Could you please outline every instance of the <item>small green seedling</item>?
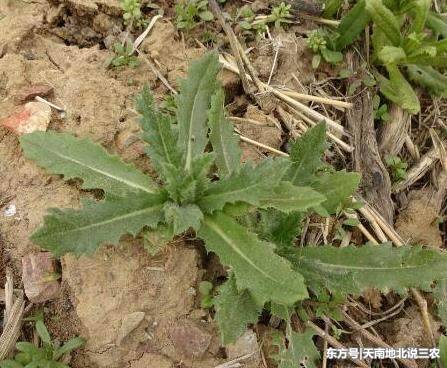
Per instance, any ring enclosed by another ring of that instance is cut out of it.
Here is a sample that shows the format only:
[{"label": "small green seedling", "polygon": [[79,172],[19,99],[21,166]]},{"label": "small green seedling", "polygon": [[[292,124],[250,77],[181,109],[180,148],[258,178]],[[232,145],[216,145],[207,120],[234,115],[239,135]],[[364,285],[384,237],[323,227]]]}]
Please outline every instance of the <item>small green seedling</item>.
[{"label": "small green seedling", "polygon": [[392,179],[393,182],[397,182],[402,180],[406,178],[408,165],[405,161],[402,161],[400,157],[393,155],[389,155],[385,157],[385,160],[386,164],[391,171],[391,175]]},{"label": "small green seedling", "polygon": [[211,282],[207,281],[201,281],[199,285],[199,290],[201,298],[201,308],[205,309],[209,309],[213,307],[214,302],[213,301],[213,294],[212,296],[213,285]]},{"label": "small green seedling", "polygon": [[210,10],[209,12],[208,5],[208,0],[182,0],[175,6],[176,18],[176,25],[178,29],[189,31],[196,27],[198,25],[203,22],[212,21],[214,17]]},{"label": "small green seedling", "polygon": [[64,357],[72,351],[81,347],[85,344],[85,340],[83,338],[77,337],[71,339],[62,345],[56,342],[51,341],[50,335],[42,319],[37,317],[35,325],[36,330],[41,342],[38,346],[28,342],[18,342],[16,345],[16,349],[18,350],[13,359],[0,362],[0,368],[68,368],[70,367],[62,362]]},{"label": "small green seedling", "polygon": [[376,120],[380,120],[384,122],[388,122],[391,118],[391,117],[388,110],[388,105],[385,103],[381,104],[381,100],[379,95],[375,95],[373,98],[373,105],[374,119]]},{"label": "small green seedling", "polygon": [[341,52],[331,50],[327,44],[330,40],[326,35],[324,31],[320,29],[311,32],[307,40],[307,44],[314,54],[312,61],[312,67],[317,70],[322,60],[329,63],[334,64],[340,63],[343,59],[343,56]]},{"label": "small green seedling", "polygon": [[120,0],[120,4],[123,11],[123,16],[124,24],[130,28],[134,27],[135,28],[141,28],[146,25],[146,21],[143,17],[141,10],[141,4],[139,0]]},{"label": "small green seedling", "polygon": [[274,6],[270,15],[269,15],[267,19],[267,23],[274,23],[275,27],[277,27],[277,28],[281,27],[283,23],[286,24],[292,23],[292,18],[293,18],[290,12],[291,6],[291,4],[285,4],[283,1],[282,3],[275,7]]},{"label": "small green seedling", "polygon": [[244,31],[252,31],[259,35],[263,35],[267,30],[268,24],[274,24],[276,28],[279,28],[286,24],[292,23],[293,15],[290,13],[291,5],[289,4],[282,3],[277,6],[272,8],[271,14],[267,15],[258,15],[257,17],[253,10],[247,5],[246,5],[240,9],[236,17],[239,25]]},{"label": "small green seedling", "polygon": [[139,65],[139,61],[138,57],[132,54],[133,50],[133,45],[127,42],[124,45],[120,43],[114,43],[114,49],[115,55],[107,62],[108,66],[115,68],[126,66],[133,68],[137,67]]}]

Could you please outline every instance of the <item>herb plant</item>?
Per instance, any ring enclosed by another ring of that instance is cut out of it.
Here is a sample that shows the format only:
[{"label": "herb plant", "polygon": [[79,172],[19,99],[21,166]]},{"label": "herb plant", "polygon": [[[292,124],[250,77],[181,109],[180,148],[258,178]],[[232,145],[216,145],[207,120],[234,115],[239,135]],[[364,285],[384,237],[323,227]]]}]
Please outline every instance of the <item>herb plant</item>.
[{"label": "herb plant", "polygon": [[266,23],[273,23],[278,29],[282,24],[283,23],[292,23],[292,16],[290,12],[291,6],[291,4],[286,4],[282,1],[278,6],[274,6],[272,9],[271,14],[265,19]]},{"label": "herb plant", "polygon": [[385,157],[385,160],[386,164],[391,171],[391,175],[393,182],[397,182],[402,180],[406,178],[407,172],[408,164],[399,157],[394,155],[389,155]]},{"label": "herb plant", "polygon": [[22,136],[20,140],[25,156],[54,174],[64,175],[64,179],[83,178],[82,189],[103,189],[103,200],[84,200],[82,209],[51,209],[42,226],[30,237],[34,242],[58,255],[91,253],[104,243],[117,243],[123,234],[142,235],[151,253],[159,251],[163,244],[187,231],[202,239],[207,250],[215,253],[229,270],[228,280],[218,287],[212,300],[210,286],[202,289],[206,307],[214,306],[223,342],[230,343],[244,332],[247,324],[256,322],[261,311],[265,308],[286,321],[286,344],[282,344],[278,354],[281,368],[290,367],[304,359],[308,367],[314,367],[319,354],[313,345],[311,331],[299,334],[291,328],[290,317],[305,299],[319,297],[320,311],[333,309],[340,299],[348,294],[358,295],[368,287],[403,292],[410,286],[429,290],[432,281],[447,277],[447,257],[437,251],[415,247],[394,248],[389,245],[338,248],[333,245],[297,247],[295,241],[300,234],[300,223],[311,210],[324,217],[336,213],[358,185],[359,175],[330,169],[320,160],[326,148],[324,123],[319,124],[293,143],[289,158],[269,158],[256,165],[251,162],[240,164],[240,148],[231,123],[225,118],[223,90],[217,81],[219,66],[217,54],[209,53],[191,65],[187,79],[181,83],[175,117],[163,114],[155,105],[149,90],[145,88],[138,99],[138,109],[141,115],[142,138],[148,145],[146,152],[159,176],[156,181],[89,140],[62,133],[37,132]]},{"label": "herb plant", "polygon": [[128,66],[134,68],[139,65],[139,61],[137,56],[133,55],[133,45],[127,42],[124,45],[120,43],[115,43],[114,48],[115,56],[112,57],[108,63],[108,67],[109,66],[116,68],[123,66]]},{"label": "herb plant", "polygon": [[332,51],[340,51],[355,41],[368,24],[372,21],[372,59],[387,75],[377,72],[376,77],[379,83],[381,93],[388,99],[413,114],[420,112],[420,105],[419,100],[409,81],[425,88],[434,95],[443,97],[447,96],[447,78],[445,71],[447,64],[447,19],[430,10],[432,0],[404,0],[400,1],[382,0],[359,0],[342,19],[335,34],[327,37],[328,44],[333,45]]},{"label": "herb plant", "polygon": [[273,7],[269,15],[262,15],[256,16],[255,12],[247,5],[243,6],[238,12],[236,19],[239,25],[243,30],[248,31],[254,31],[257,35],[261,35],[265,33],[269,24],[274,24],[276,28],[280,28],[283,24],[287,24],[292,23],[293,16],[290,12],[291,6],[290,4],[286,4],[283,2],[278,5]]},{"label": "herb plant", "polygon": [[0,368],[69,368],[69,366],[61,362],[64,356],[74,350],[79,348],[84,345],[85,340],[79,337],[72,338],[64,344],[62,345],[56,342],[52,342],[50,335],[44,323],[41,319],[37,319],[35,327],[38,335],[41,341],[41,345],[37,345],[27,342],[18,342],[16,345],[17,353],[12,360],[5,360],[0,362]]},{"label": "herb plant", "polygon": [[120,4],[123,11],[123,16],[124,24],[130,27],[140,28],[144,26],[146,22],[141,11],[141,4],[139,0],[120,0]]},{"label": "herb plant", "polygon": [[327,47],[327,44],[330,40],[325,34],[323,30],[319,29],[311,32],[307,40],[307,43],[309,47],[315,54],[312,60],[312,65],[315,70],[320,64],[322,59],[327,62],[332,64],[336,64],[342,61],[343,57],[342,53],[337,51],[333,51]]},{"label": "herb plant", "polygon": [[213,14],[208,9],[208,0],[183,0],[177,3],[175,7],[176,17],[176,24],[178,29],[184,29],[187,31],[189,31],[195,27],[203,21],[212,21],[214,18]]}]

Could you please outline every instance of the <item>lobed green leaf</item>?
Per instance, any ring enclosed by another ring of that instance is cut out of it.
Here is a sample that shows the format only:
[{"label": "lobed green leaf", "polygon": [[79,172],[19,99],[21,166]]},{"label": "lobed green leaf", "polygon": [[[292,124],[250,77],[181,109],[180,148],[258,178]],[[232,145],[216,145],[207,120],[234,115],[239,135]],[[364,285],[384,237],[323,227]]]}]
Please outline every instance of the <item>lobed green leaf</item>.
[{"label": "lobed green leaf", "polygon": [[394,46],[398,46],[401,44],[402,38],[400,31],[400,26],[398,20],[391,10],[390,10],[383,4],[382,0],[365,0],[365,7],[367,11],[370,15],[374,22],[375,26],[379,28],[386,36]]},{"label": "lobed green leaf", "polygon": [[365,4],[365,0],[359,0],[352,8],[342,19],[337,29],[339,36],[336,41],[336,50],[342,50],[347,46],[353,43],[357,38],[363,31],[371,19],[370,14],[366,11]]},{"label": "lobed green leaf", "polygon": [[168,224],[172,224],[173,228],[173,235],[177,235],[182,233],[190,228],[197,230],[199,229],[201,222],[203,218],[203,214],[198,206],[194,204],[187,204],[180,206],[172,202],[167,202],[164,207],[164,211],[165,219]]},{"label": "lobed green leaf", "polygon": [[320,354],[312,339],[315,334],[312,329],[308,328],[302,333],[297,333],[289,328],[287,334],[287,339],[288,343],[286,348],[284,342],[276,340],[279,347],[279,353],[275,355],[275,358],[278,362],[278,368],[294,368],[302,366],[309,368],[318,368],[316,363],[320,358]]},{"label": "lobed green leaf", "polygon": [[381,245],[366,245],[359,247],[350,246],[342,248],[330,246],[309,246],[286,251],[281,254],[291,261],[294,266],[305,278],[307,284],[311,287],[325,287],[332,291],[348,294],[360,295],[366,288],[376,288],[383,291],[392,290],[403,293],[409,288],[413,287],[428,290],[433,282],[447,277],[447,253],[415,246],[404,246],[396,248],[388,244]]},{"label": "lobed green leaf", "polygon": [[163,168],[168,164],[180,169],[181,159],[177,144],[177,137],[174,131],[170,117],[164,115],[157,111],[152,95],[146,85],[137,100],[137,107],[138,111],[141,115],[140,124],[143,130],[142,138],[149,144],[147,151],[152,163],[162,177],[165,178],[165,174]]},{"label": "lobed green leaf", "polygon": [[308,185],[312,180],[314,172],[322,166],[323,164],[321,160],[326,146],[326,127],[324,122],[323,122],[305,132],[304,134],[293,143],[290,154],[290,160],[292,164],[286,175],[284,177],[285,180],[289,180],[295,185]]},{"label": "lobed green leaf", "polygon": [[210,131],[209,138],[216,156],[215,161],[220,174],[223,177],[238,171],[240,164],[241,150],[238,144],[239,140],[234,133],[232,124],[225,118],[224,106],[225,98],[224,92],[220,87],[211,100],[211,108],[208,115],[208,123],[210,127]]},{"label": "lobed green leaf", "polygon": [[65,180],[76,178],[83,179],[82,189],[102,189],[107,194],[118,196],[125,196],[130,193],[140,192],[155,193],[156,187],[150,178],[139,171],[132,165],[123,163],[117,156],[112,156],[103,148],[87,139],[81,139],[65,133],[47,132],[35,132],[21,137],[20,141],[25,157],[34,161],[40,166],[46,169],[53,174],[64,175]]},{"label": "lobed green leaf", "polygon": [[214,305],[216,312],[215,319],[218,325],[223,344],[234,343],[245,331],[249,323],[256,323],[263,307],[258,305],[247,290],[238,291],[234,277],[230,277],[224,284],[220,286],[218,290],[219,294],[214,299]]},{"label": "lobed green leaf", "polygon": [[250,232],[244,227],[235,222],[232,218],[220,212],[216,212],[214,215],[205,217],[198,234],[204,241],[207,249],[217,254],[222,263],[228,266],[233,270],[236,280],[238,290],[247,289],[255,299],[257,304],[262,305],[267,301],[271,301],[281,304],[290,305],[297,301],[308,297],[307,290],[302,277],[298,272],[292,271],[290,264],[284,259],[275,254],[271,244],[258,239],[256,235]]},{"label": "lobed green leaf", "polygon": [[439,72],[430,66],[424,65],[408,65],[407,69],[410,80],[411,80],[424,87],[432,93],[437,96],[442,97],[447,97],[447,76]]},{"label": "lobed green leaf", "polygon": [[396,65],[390,64],[386,66],[390,78],[388,79],[380,75],[378,75],[380,90],[388,99],[400,106],[411,114],[417,114],[420,110],[420,102],[412,87],[404,77]]},{"label": "lobed green leaf", "polygon": [[330,173],[323,173],[320,175],[315,176],[315,180],[310,185],[313,189],[322,194],[327,199],[321,203],[322,207],[330,214],[334,214],[339,204],[355,192],[360,182],[361,177],[358,173],[341,171]]},{"label": "lobed green leaf", "polygon": [[180,91],[177,102],[177,120],[179,128],[178,143],[180,151],[184,157],[184,167],[187,172],[191,170],[191,166],[194,159],[203,153],[208,141],[207,116],[207,112],[210,108],[211,98],[216,89],[217,74],[219,70],[219,65],[217,53],[207,53],[201,58],[193,62],[189,68],[187,78],[181,82]]},{"label": "lobed green leaf", "polygon": [[44,219],[44,225],[31,236],[31,240],[45,249],[49,250],[57,256],[70,252],[80,255],[86,253],[91,255],[102,243],[111,243],[116,244],[122,235],[129,233],[135,236],[146,226],[155,227],[163,218],[163,204],[166,198],[165,194],[149,194],[141,192],[129,194],[124,198],[116,197],[97,202],[89,200],[84,202],[84,207],[80,210],[67,209],[63,210],[57,209],[50,209],[49,214]]},{"label": "lobed green leaf", "polygon": [[245,202],[254,205],[259,205],[263,195],[268,195],[271,191],[273,187],[277,185],[283,176],[289,165],[288,161],[283,159],[268,159],[262,161],[258,166],[254,167],[248,163],[244,165],[238,173],[234,173],[228,177],[212,183],[202,197],[198,200],[198,204],[204,213],[212,213],[213,211],[220,210],[227,204],[239,202]]},{"label": "lobed green leaf", "polygon": [[259,207],[264,208],[273,208],[286,213],[297,211],[304,212],[313,207],[315,207],[326,201],[326,197],[309,187],[298,187],[289,182],[281,182],[280,184],[273,188],[267,193],[260,193]]},{"label": "lobed green leaf", "polygon": [[447,17],[439,14],[433,11],[428,11],[426,23],[427,27],[431,29],[435,34],[436,35],[440,35],[445,38],[447,38]]}]

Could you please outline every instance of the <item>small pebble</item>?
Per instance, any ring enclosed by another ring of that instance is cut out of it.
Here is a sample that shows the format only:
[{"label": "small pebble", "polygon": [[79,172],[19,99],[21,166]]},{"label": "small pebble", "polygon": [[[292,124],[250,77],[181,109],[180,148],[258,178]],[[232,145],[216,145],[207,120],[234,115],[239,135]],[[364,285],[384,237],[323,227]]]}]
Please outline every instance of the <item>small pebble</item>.
[{"label": "small pebble", "polygon": [[7,206],[4,211],[4,216],[7,217],[11,217],[15,216],[17,212],[16,206],[15,204],[11,204]]},{"label": "small pebble", "polygon": [[51,119],[51,108],[47,104],[40,102],[29,102],[22,106],[5,119],[0,122],[1,125],[18,135],[21,135],[31,133],[35,131],[46,131]]}]

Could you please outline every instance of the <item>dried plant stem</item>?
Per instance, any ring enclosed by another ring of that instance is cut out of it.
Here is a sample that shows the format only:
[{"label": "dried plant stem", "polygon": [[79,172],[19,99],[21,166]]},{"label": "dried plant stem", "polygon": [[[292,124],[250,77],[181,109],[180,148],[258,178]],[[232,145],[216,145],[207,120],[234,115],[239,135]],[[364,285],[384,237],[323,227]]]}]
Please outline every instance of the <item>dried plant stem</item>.
[{"label": "dried plant stem", "polygon": [[[382,241],[388,241],[388,238],[393,242],[395,246],[403,246],[404,242],[394,228],[387,223],[367,202],[360,210],[360,211],[370,222],[377,235],[380,238],[384,237]],[[426,300],[424,298],[416,288],[410,288],[412,294],[420,310],[424,328],[430,340],[433,344],[435,346],[433,330],[431,324]],[[384,233],[389,237],[387,238]]]},{"label": "dried plant stem", "polygon": [[[306,325],[314,330],[318,336],[319,336],[329,343],[328,344],[336,348],[340,349],[344,349],[346,347],[333,337],[325,332],[325,331],[310,321],[306,321]],[[360,367],[364,368],[368,368],[370,366],[364,362],[360,360],[356,359],[349,359]]]},{"label": "dried plant stem", "polygon": [[234,117],[228,117],[228,119],[236,123],[248,123],[250,124],[262,126],[266,126],[266,124],[256,120],[248,118]]},{"label": "dried plant stem", "polygon": [[7,281],[5,287],[5,303],[4,322],[3,331],[0,337],[0,361],[8,357],[15,345],[20,334],[21,325],[24,312],[25,304],[23,292],[19,292],[17,297],[14,296],[14,292],[12,280],[12,276],[8,274],[7,277]]},{"label": "dried plant stem", "polygon": [[215,368],[231,368],[242,367],[242,365],[238,363],[245,360],[253,356],[253,353],[250,353],[232,360],[219,365],[214,367]]},{"label": "dried plant stem", "polygon": [[[368,340],[373,343],[383,348],[391,348],[391,346],[386,343],[380,338],[372,334],[365,329],[344,311],[342,311],[344,317],[344,321],[354,330],[359,333]],[[417,364],[411,360],[403,359],[398,359],[405,367],[410,368],[417,368]]]},{"label": "dried plant stem", "polygon": [[155,15],[151,20],[149,24],[143,33],[138,37],[136,39],[133,44],[132,54],[141,44],[147,36],[154,26],[157,21],[161,18],[162,18],[162,15]]},{"label": "dried plant stem", "polygon": [[407,134],[405,138],[405,145],[408,151],[414,160],[420,161],[420,155],[418,147],[415,145],[409,135]]},{"label": "dried plant stem", "polygon": [[[250,95],[252,94],[250,88],[245,70],[244,63],[242,56],[239,51],[240,49],[238,45],[239,43],[233,31],[230,26],[226,23],[223,15],[221,11],[219,6],[215,0],[210,0],[209,5],[211,10],[221,25],[228,38],[233,53],[236,60],[237,68],[242,82],[243,88],[246,94]],[[254,82],[256,86],[256,78],[254,78]]]},{"label": "dried plant stem", "polygon": [[359,211],[365,218],[368,221],[379,240],[380,242],[384,242],[388,241],[387,237],[386,237],[381,228],[371,213],[366,206],[363,206],[363,207],[359,209]]},{"label": "dried plant stem", "polygon": [[[368,240],[374,244],[378,244],[377,240],[374,237],[360,222],[359,223],[356,227],[363,233]],[[355,214],[344,212],[344,214],[347,218],[351,218],[356,220],[359,221],[357,214]]]},{"label": "dried plant stem", "polygon": [[332,26],[337,27],[340,23],[339,21],[327,19],[325,18],[317,17],[305,14],[300,14],[300,17],[304,19],[310,20],[318,23]]},{"label": "dried plant stem", "polygon": [[238,134],[241,140],[242,141],[256,146],[264,149],[281,156],[287,157],[290,156],[286,153],[269,146],[251,139],[242,135]]},{"label": "dried plant stem", "polygon": [[[392,188],[393,192],[399,192],[405,189],[414,183],[427,173],[440,157],[438,149],[434,147],[424,155],[422,157],[419,162],[412,167],[407,173],[407,177],[402,181],[395,184]],[[447,144],[445,141],[444,144]]]},{"label": "dried plant stem", "polygon": [[283,90],[282,93],[290,97],[300,100],[316,102],[320,103],[334,106],[339,107],[344,109],[348,109],[353,107],[353,104],[348,102],[317,96],[306,94],[304,94],[289,90]]},{"label": "dried plant stem", "polygon": [[[354,149],[354,147],[346,143],[329,131],[326,131],[326,135],[337,144],[345,151],[348,152],[352,152]],[[315,126],[317,124],[313,120],[309,118],[301,112],[291,107],[290,109],[296,116],[300,118],[304,121],[311,127]]]},{"label": "dried plant stem", "polygon": [[413,296],[419,307],[421,314],[424,327],[425,330],[429,337],[431,343],[434,348],[436,346],[436,342],[435,342],[433,330],[431,325],[430,318],[427,305],[427,302],[417,289],[413,288],[411,290]]},{"label": "dried plant stem", "polygon": [[65,110],[65,109],[50,102],[43,98],[39,96],[36,96],[35,99],[36,101],[44,103],[53,108],[59,111],[60,112],[64,112]]},{"label": "dried plant stem", "polygon": [[172,93],[176,95],[178,92],[172,87],[168,81],[161,73],[156,67],[140,50],[136,49],[135,51],[137,52],[140,57],[142,57],[151,70],[157,77]]},{"label": "dried plant stem", "polygon": [[[344,135],[349,136],[347,132],[341,124],[327,117],[290,97],[286,95],[282,92],[275,88],[261,82],[259,82],[264,88],[264,90],[273,94],[280,99],[296,109],[308,115],[317,121],[324,121],[328,124],[328,128],[338,132]],[[241,76],[239,69],[232,62],[227,61],[221,54],[219,60],[223,67],[228,70],[233,72]],[[252,81],[251,77],[247,75],[247,80]]]}]

